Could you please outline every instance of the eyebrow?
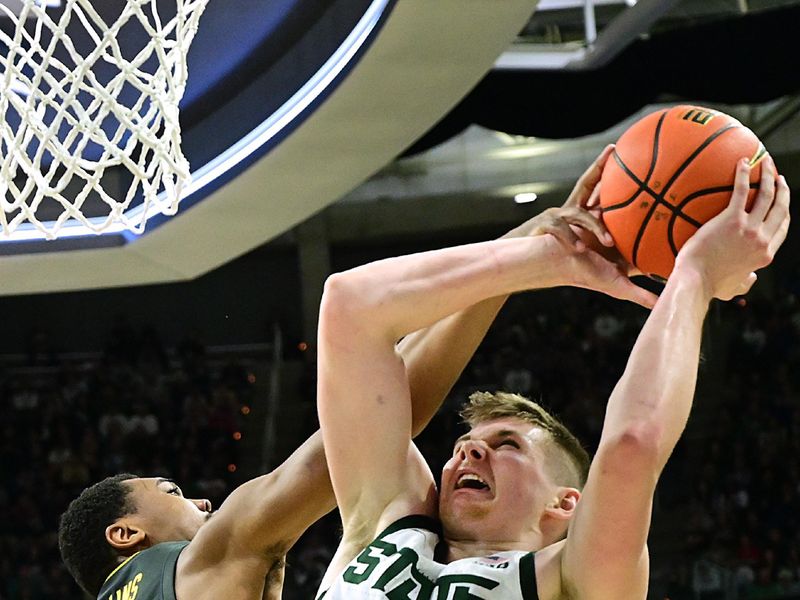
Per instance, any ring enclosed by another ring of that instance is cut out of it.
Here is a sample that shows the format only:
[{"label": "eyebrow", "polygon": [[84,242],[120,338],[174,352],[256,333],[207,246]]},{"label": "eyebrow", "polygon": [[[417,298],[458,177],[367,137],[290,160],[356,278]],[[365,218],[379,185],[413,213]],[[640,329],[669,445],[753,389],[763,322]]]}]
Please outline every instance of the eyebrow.
[{"label": "eyebrow", "polygon": [[159,485],[163,483],[170,483],[176,485],[177,485],[173,479],[169,478],[166,478],[160,477],[156,479],[156,485]]},{"label": "eyebrow", "polygon": [[520,436],[522,435],[515,431],[511,430],[501,430],[492,435],[495,437],[522,437]]},{"label": "eyebrow", "polygon": [[[514,437],[521,437],[519,433],[515,431],[505,429],[492,433],[489,437],[497,438]],[[470,432],[461,436],[455,440],[455,444],[471,439]]]}]

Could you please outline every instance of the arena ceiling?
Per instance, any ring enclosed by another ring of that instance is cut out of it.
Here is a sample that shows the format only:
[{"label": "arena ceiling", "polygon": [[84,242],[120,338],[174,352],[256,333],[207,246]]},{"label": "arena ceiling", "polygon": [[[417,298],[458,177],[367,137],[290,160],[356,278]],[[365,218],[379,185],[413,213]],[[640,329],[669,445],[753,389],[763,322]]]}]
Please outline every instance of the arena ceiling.
[{"label": "arena ceiling", "polygon": [[[184,147],[199,183],[174,218],[156,219],[141,236],[124,233],[41,242],[0,242],[0,295],[144,284],[193,279],[270,240],[347,193],[401,153],[413,154],[439,144],[473,124],[526,137],[573,138],[604,130],[652,102],[682,98],[727,103],[750,103],[790,96],[781,113],[773,119],[777,127],[797,110],[790,97],[800,91],[793,29],[800,16],[798,2],[727,0],[700,3],[654,0],[620,2],[597,0],[596,42],[586,45],[589,30],[576,0],[543,0],[531,20],[534,2],[518,0],[502,4],[472,1],[468,12],[460,1],[384,0],[321,0],[241,1],[234,10],[220,0],[211,0],[190,54],[190,78],[182,108]],[[319,75],[361,27],[360,43],[316,96],[276,126],[275,122],[310,81]],[[119,0],[101,4],[110,12]],[[560,156],[574,161],[567,146]]]}]

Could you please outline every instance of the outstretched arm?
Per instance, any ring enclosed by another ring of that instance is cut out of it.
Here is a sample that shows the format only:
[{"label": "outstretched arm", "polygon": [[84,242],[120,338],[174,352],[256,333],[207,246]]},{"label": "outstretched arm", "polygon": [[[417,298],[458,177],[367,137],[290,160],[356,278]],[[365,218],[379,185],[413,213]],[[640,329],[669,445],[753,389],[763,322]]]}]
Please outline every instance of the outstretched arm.
[{"label": "outstretched arm", "polygon": [[400,516],[414,513],[431,514],[434,509],[433,479],[411,443],[412,417],[409,385],[405,367],[395,348],[396,341],[405,334],[427,327],[490,296],[503,295],[533,287],[548,287],[560,281],[558,244],[543,236],[481,243],[379,261],[333,276],[328,280],[320,309],[318,407],[331,478],[344,525],[345,543],[367,544],[382,526]]},{"label": "outstretched arm", "polygon": [[380,261],[331,277],[327,282],[320,315],[318,405],[331,477],[345,528],[345,537],[353,535],[366,544],[380,523],[393,520],[391,515],[428,511],[432,480],[411,446],[412,416],[408,378],[402,359],[394,350],[397,339],[489,297],[503,296],[519,290],[566,284],[579,285],[649,304],[655,297],[632,284],[616,266],[593,251],[565,250],[564,244],[550,235],[481,243]]},{"label": "outstretched arm", "polygon": [[[406,335],[397,347],[405,363],[410,387],[413,410],[412,432],[415,436],[422,431],[441,404],[473,355],[508,296],[497,295],[447,317],[425,329]],[[613,240],[596,212],[587,210],[591,205],[606,162],[614,146],[608,146],[586,170],[579,179],[563,206],[546,210],[505,234],[502,239],[551,235],[568,255],[574,255],[571,260],[582,263],[579,271],[584,271],[585,286],[649,307],[653,306],[656,296],[631,283],[627,276],[629,272],[615,272],[614,265],[593,251],[613,246]]]},{"label": "outstretched arm", "polygon": [[568,596],[584,600],[607,600],[645,598],[647,588],[648,560],[646,545],[655,485],[666,462],[685,427],[694,395],[703,321],[712,297],[727,299],[747,292],[755,280],[754,271],[769,264],[787,234],[789,192],[782,178],[775,189],[771,164],[764,164],[760,192],[750,213],[744,211],[749,183],[749,169],[744,163],[738,166],[735,190],[728,209],[700,229],[680,252],[673,273],[636,342],[625,371],[609,400],[601,441],[562,553],[562,578]]}]

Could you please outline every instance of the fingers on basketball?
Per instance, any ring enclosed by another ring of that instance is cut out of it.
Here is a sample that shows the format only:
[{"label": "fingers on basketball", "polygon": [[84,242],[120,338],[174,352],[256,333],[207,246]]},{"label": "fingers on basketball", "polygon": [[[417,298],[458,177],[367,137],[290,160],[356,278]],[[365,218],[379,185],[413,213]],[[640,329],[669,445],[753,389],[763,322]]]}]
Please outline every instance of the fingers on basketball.
[{"label": "fingers on basketball", "polygon": [[785,239],[788,228],[790,217],[789,209],[790,199],[790,192],[784,177],[780,176],[776,184],[776,189],[775,198],[764,221],[765,227],[767,234],[771,239],[782,234],[779,244]]},{"label": "fingers on basketball", "polygon": [[745,213],[746,207],[750,186],[750,172],[751,168],[749,164],[749,159],[743,158],[738,162],[734,184],[734,189],[728,207],[729,210],[734,213]]},{"label": "fingers on basketball", "polygon": [[749,215],[749,220],[757,224],[761,224],[764,220],[774,201],[776,196],[775,176],[774,171],[775,167],[771,157],[767,156],[764,160],[761,171],[759,189]]},{"label": "fingers on basketball", "polygon": [[573,191],[566,201],[565,206],[587,206],[601,178],[604,167],[614,148],[613,144],[607,145],[598,157],[587,169],[580,177]]}]

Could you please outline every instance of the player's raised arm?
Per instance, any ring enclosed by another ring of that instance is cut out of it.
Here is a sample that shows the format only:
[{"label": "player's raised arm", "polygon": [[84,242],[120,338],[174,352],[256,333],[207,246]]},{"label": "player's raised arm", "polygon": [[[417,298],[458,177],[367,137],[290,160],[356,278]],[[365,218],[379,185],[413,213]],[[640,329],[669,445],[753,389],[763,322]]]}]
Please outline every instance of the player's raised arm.
[{"label": "player's raised arm", "polygon": [[[474,353],[508,296],[497,295],[450,316],[426,328],[405,336],[397,347],[405,363],[409,380],[413,410],[412,430],[415,436],[421,431],[435,413]],[[584,276],[585,286],[652,308],[656,298],[652,293],[636,286],[625,276],[616,272],[616,265],[593,252],[586,252],[588,246],[598,251],[604,246],[613,246],[613,240],[595,211],[589,210],[605,165],[613,149],[611,145],[606,147],[581,176],[564,204],[560,207],[547,209],[505,234],[503,239],[549,235],[561,244],[561,250],[567,254],[584,254],[575,261],[583,263],[584,271],[594,274]]]},{"label": "player's raised arm", "polygon": [[760,190],[751,212],[744,210],[749,184],[749,168],[744,160],[738,166],[734,193],[728,208],[702,227],[680,252],[672,275],[638,338],[626,368],[609,401],[601,439],[562,554],[562,577],[568,596],[583,600],[645,599],[647,587],[648,559],[646,544],[655,485],[666,462],[686,425],[694,393],[699,358],[702,324],[712,298],[728,299],[747,292],[755,281],[755,271],[769,264],[786,236],[789,222],[789,191],[783,178],[773,181],[771,161],[764,165]]},{"label": "player's raised arm", "polygon": [[541,237],[489,242],[379,261],[329,278],[321,306],[319,332],[319,374],[318,407],[331,477],[345,528],[345,537],[366,544],[374,537],[382,517],[391,520],[393,513],[433,512],[432,478],[411,444],[412,414],[406,369],[394,346],[399,338],[491,296],[501,295],[532,287],[546,287],[559,281],[552,241]]},{"label": "player's raised arm", "polygon": [[[179,566],[183,573],[182,582],[197,582],[202,589],[205,574],[215,573],[221,563],[235,565],[237,560],[273,561],[283,556],[308,526],[333,508],[335,502],[326,463],[321,434],[317,432],[297,449],[288,459],[272,472],[244,484],[234,491],[210,521],[202,528]],[[416,420],[420,428],[429,420],[460,373],[469,357],[446,355],[451,347],[459,344],[459,351],[472,353],[487,329],[494,315],[489,316],[486,305],[467,309],[450,321],[439,323],[434,328],[418,332],[400,352],[405,359],[412,383],[406,392],[412,395]],[[465,329],[467,337],[474,338],[472,345],[464,341]],[[439,368],[431,372],[429,362]],[[437,390],[443,391],[437,398]]]},{"label": "player's raised arm", "polygon": [[[408,444],[412,428],[417,428],[410,415],[407,374],[393,347],[398,337],[433,323],[486,297],[500,297],[517,289],[575,284],[652,307],[656,296],[632,284],[620,266],[587,248],[577,249],[570,237],[578,227],[603,236],[602,225],[584,209],[608,155],[607,149],[581,179],[561,213],[547,215],[548,223],[535,225],[542,230],[524,233],[552,233],[529,240],[503,240],[374,263],[330,278],[321,310],[319,399],[321,422],[327,423],[326,446],[333,479],[347,534],[349,521],[358,524],[358,537],[369,542],[376,522],[398,490],[416,488],[396,479],[398,465],[408,464]],[[450,329],[450,344],[458,329],[458,315],[441,326]],[[478,308],[493,316],[500,305],[489,302]],[[520,285],[520,260],[529,262],[524,272],[525,285]],[[389,435],[384,432],[390,422],[392,430]],[[519,250],[530,247],[527,257]],[[363,389],[367,382],[376,389]],[[425,469],[424,480],[431,480]]]}]

